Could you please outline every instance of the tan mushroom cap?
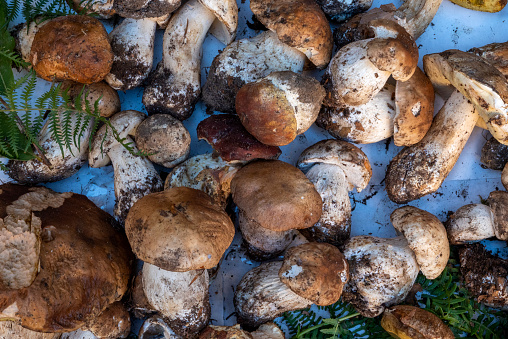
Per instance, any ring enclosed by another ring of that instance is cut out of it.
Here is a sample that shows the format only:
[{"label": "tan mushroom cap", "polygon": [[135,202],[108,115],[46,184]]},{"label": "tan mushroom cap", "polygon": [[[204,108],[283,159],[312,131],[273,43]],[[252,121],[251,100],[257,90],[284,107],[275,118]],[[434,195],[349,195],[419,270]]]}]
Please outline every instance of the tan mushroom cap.
[{"label": "tan mushroom cap", "polygon": [[68,88],[68,94],[73,103],[79,95],[81,99],[81,105],[83,109],[87,109],[87,101],[90,109],[93,111],[96,100],[98,104],[98,110],[103,117],[110,117],[121,110],[121,104],[118,92],[106,83],[102,81],[84,86],[83,84],[69,81],[65,81],[63,84],[63,88]]},{"label": "tan mushroom cap", "polygon": [[244,213],[246,217],[259,223],[263,227],[275,231],[286,231],[292,229],[298,229],[307,228],[313,225],[320,219],[322,207],[321,197],[312,184],[300,170],[290,164],[276,160],[258,161],[249,164],[242,168],[232,180],[231,185],[233,200]]},{"label": "tan mushroom cap", "polygon": [[[127,290],[133,257],[125,236],[115,228],[116,224],[110,215],[100,209],[84,196],[72,193],[59,207],[52,207],[33,212],[42,222],[42,241],[40,253],[40,271],[33,282],[29,287],[16,290],[0,290],[0,319],[19,319],[21,325],[34,331],[49,332],[66,332],[80,328],[101,313],[113,302],[120,299]],[[5,205],[16,200],[19,196],[37,188],[8,184],[0,187],[0,217],[6,216]]]},{"label": "tan mushroom cap", "polygon": [[282,266],[279,272],[279,278],[294,292],[300,296],[310,300],[317,305],[322,306],[330,305],[338,301],[342,293],[342,289],[349,279],[349,270],[347,261],[338,248],[330,244],[313,242],[290,248],[286,252]]},{"label": "tan mushroom cap", "polygon": [[127,338],[130,332],[131,326],[130,314],[126,306],[121,301],[117,301],[108,306],[104,311],[87,326],[87,329],[91,331],[94,335],[101,339],[106,339]]},{"label": "tan mushroom cap", "polygon": [[99,20],[89,16],[74,15],[55,18],[39,29],[33,40],[30,56],[30,62],[39,76],[48,81],[57,80],[70,80],[87,84],[101,81],[110,72],[113,61],[113,54],[105,28]]},{"label": "tan mushroom cap", "polygon": [[404,206],[393,211],[390,217],[392,223],[396,230],[402,233],[408,242],[409,247],[414,251],[418,263],[423,274],[429,279],[436,279],[442,272],[447,264],[450,252],[446,230],[443,224],[432,214],[423,210],[410,206]]},{"label": "tan mushroom cap", "polygon": [[418,66],[412,77],[406,81],[397,81],[395,92],[396,113],[394,119],[394,142],[396,146],[408,146],[419,142],[425,135],[429,129],[432,123],[434,111],[434,89],[429,79]]},{"label": "tan mushroom cap", "polygon": [[306,55],[309,60],[320,69],[324,68],[330,61],[333,45],[331,29],[326,17],[320,7],[312,0],[252,0],[250,3],[250,8],[260,22],[264,24],[267,28],[275,32],[281,41],[286,44],[297,49]]},{"label": "tan mushroom cap", "polygon": [[125,230],[133,250],[139,259],[169,271],[182,272],[199,269],[208,269],[216,266],[227,248],[231,244],[235,232],[234,225],[224,210],[217,205],[212,204],[210,197],[201,191],[185,187],[176,187],[165,191],[146,195],[135,203],[130,210],[125,223]]}]

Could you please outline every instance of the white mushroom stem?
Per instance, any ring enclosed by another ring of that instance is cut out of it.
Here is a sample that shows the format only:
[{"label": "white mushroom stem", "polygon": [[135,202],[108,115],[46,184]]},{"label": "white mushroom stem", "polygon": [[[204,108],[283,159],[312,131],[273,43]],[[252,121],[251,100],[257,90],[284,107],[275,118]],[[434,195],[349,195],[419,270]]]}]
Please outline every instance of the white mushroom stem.
[{"label": "white mushroom stem", "polygon": [[398,23],[405,28],[408,33],[416,40],[421,36],[433,19],[439,8],[442,0],[407,0],[396,10],[395,15]]},{"label": "white mushroom stem", "polygon": [[110,73],[105,77],[105,81],[114,89],[124,91],[139,86],[143,80],[147,77],[152,68],[153,62],[153,54],[155,33],[157,23],[151,19],[138,19],[126,18],[117,26],[113,30],[109,35],[110,41],[114,55],[113,65]]},{"label": "white mushroom stem", "polygon": [[386,184],[387,192],[391,200],[400,203],[404,203],[434,192],[439,188],[452,169],[473,130],[479,116],[472,103],[456,90],[446,102],[434,119],[428,132],[420,142],[404,149],[391,161],[386,174]]},{"label": "white mushroom stem", "polygon": [[245,274],[238,285],[235,293],[234,300],[235,308],[239,322],[249,326],[256,327],[263,323],[274,319],[279,315],[285,312],[302,309],[310,306],[313,302],[292,292],[290,288],[280,281],[279,273],[282,263],[282,261],[264,263]]},{"label": "white mushroom stem", "polygon": [[170,327],[178,334],[186,338],[191,336],[205,327],[209,320],[210,312],[209,298],[208,294],[209,282],[208,274],[207,270],[196,270],[185,272],[173,272],[164,270],[156,266],[145,262],[143,266],[142,282],[143,286],[143,290],[150,304],[165,317]]},{"label": "white mushroom stem", "polygon": [[451,244],[463,244],[471,242],[479,241],[490,238],[495,236],[494,223],[494,216],[492,210],[489,206],[481,204],[469,204],[459,208],[451,217],[447,225],[447,230],[448,238]]},{"label": "white mushroom stem", "polygon": [[66,333],[63,333],[60,339],[99,339],[98,337],[94,335],[91,331],[79,329],[78,330]]}]

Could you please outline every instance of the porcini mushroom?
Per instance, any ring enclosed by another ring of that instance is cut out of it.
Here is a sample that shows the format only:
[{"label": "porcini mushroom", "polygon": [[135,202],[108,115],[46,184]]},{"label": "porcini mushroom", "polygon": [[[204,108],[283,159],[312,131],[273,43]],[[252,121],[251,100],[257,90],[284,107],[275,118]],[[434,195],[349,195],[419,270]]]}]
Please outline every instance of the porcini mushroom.
[{"label": "porcini mushroom", "polygon": [[333,245],[321,243],[308,243],[289,249],[283,262],[268,262],[264,263],[245,274],[238,285],[235,292],[234,301],[238,322],[249,327],[256,327],[263,323],[274,319],[284,312],[305,308],[314,303],[323,306],[332,304],[340,298],[344,286],[348,279],[349,274],[347,262],[341,252]]},{"label": "porcini mushroom", "polygon": [[113,8],[115,13],[125,18],[143,19],[144,18],[158,18],[164,13],[168,15],[176,10],[181,5],[181,0],[113,0]]},{"label": "porcini mushroom", "polygon": [[97,111],[104,117],[109,117],[121,110],[121,105],[118,93],[105,82],[99,82],[86,85],[70,81],[66,81],[62,84],[62,88],[67,91],[69,98],[72,102],[76,102],[77,98],[80,97],[81,108],[85,110],[89,109],[93,112],[95,109],[95,105],[97,102]]},{"label": "porcini mushroom", "polygon": [[[213,0],[190,0],[183,5],[172,17],[164,33],[163,44],[164,53],[163,59],[158,65],[156,70],[149,76],[148,83],[143,94],[143,102],[149,114],[160,113],[170,114],[182,121],[186,119],[191,115],[201,91],[200,76],[201,49],[206,34],[211,27],[217,27],[214,31],[219,39],[226,44],[230,43],[234,38],[236,34],[238,10],[236,1],[229,0],[220,5]],[[217,19],[217,24],[213,25]]]},{"label": "porcini mushroom", "polygon": [[364,12],[369,9],[372,5],[372,0],[349,1],[345,0],[316,0],[316,1],[326,15],[331,18],[332,21],[343,22],[349,19],[355,15]]},{"label": "porcini mushroom", "polygon": [[235,101],[236,111],[242,123],[249,133],[265,145],[280,146],[286,145],[294,140],[296,136],[307,131],[317,118],[325,93],[318,81],[313,78],[288,71],[274,72],[262,79],[245,85],[238,91]]},{"label": "porcini mushroom", "polygon": [[20,325],[14,321],[3,320],[5,321],[0,321],[0,338],[3,339],[60,339],[61,333],[45,333],[33,331],[25,328]]},{"label": "porcini mushroom", "polygon": [[293,239],[295,230],[310,227],[318,221],[322,212],[322,199],[312,184],[302,172],[293,166],[284,162],[276,160],[269,160],[265,161],[259,160],[248,164],[238,171],[231,182],[231,188],[233,200],[239,209],[239,224],[242,235],[249,248],[249,254],[255,258],[266,258],[275,256],[282,252]]},{"label": "porcini mushroom", "polygon": [[283,339],[285,338],[284,334],[280,328],[273,322],[263,324],[256,330],[252,332],[248,332],[244,330],[242,330],[238,324],[233,326],[209,326],[202,331],[199,336],[199,339]]},{"label": "porcini mushroom", "polygon": [[144,261],[142,280],[143,290],[150,305],[163,315],[174,332],[186,338],[191,338],[207,325],[210,314],[210,308],[208,300],[208,269],[216,266],[233,239],[234,233],[234,226],[229,217],[221,207],[212,203],[210,198],[203,192],[185,187],[179,187],[147,195],[136,202],[130,210],[125,224],[126,234],[137,257]]},{"label": "porcini mushroom", "polygon": [[304,234],[309,234],[314,241],[329,242],[336,245],[342,244],[350,237],[351,217],[351,205],[348,193],[356,187],[358,193],[366,187],[372,175],[372,170],[366,155],[357,147],[344,141],[334,140],[323,140],[309,147],[303,151],[298,160],[297,167],[304,172],[321,196],[323,203],[322,214],[320,220],[310,228],[303,230]]},{"label": "porcini mushroom", "polygon": [[[117,140],[107,125],[103,125],[95,135],[88,158],[90,167],[97,168],[105,166],[112,162],[114,170],[114,182],[116,202],[114,213],[116,218],[121,222],[125,220],[128,211],[132,204],[140,198],[149,193],[158,191],[162,189],[162,180],[150,161],[143,157],[132,154]],[[147,116],[141,112],[130,110],[117,113],[110,119],[110,123],[118,133],[118,137],[125,143],[129,143],[133,151],[138,151],[129,135],[134,135],[137,127]]]}]

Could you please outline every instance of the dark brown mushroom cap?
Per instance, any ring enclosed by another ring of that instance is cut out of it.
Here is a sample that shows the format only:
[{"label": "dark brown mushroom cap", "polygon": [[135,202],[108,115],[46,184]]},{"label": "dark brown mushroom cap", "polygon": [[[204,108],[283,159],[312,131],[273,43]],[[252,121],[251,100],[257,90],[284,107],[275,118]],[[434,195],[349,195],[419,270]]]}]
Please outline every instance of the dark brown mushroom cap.
[{"label": "dark brown mushroom cap", "polygon": [[237,116],[230,114],[220,114],[208,117],[199,123],[197,127],[197,135],[199,139],[205,139],[214,149],[224,161],[249,161],[255,159],[277,159],[282,152],[279,147],[265,145],[249,134]]},{"label": "dark brown mushroom cap", "polygon": [[117,301],[108,306],[105,310],[90,323],[87,327],[94,335],[101,339],[108,339],[127,338],[131,329],[131,323],[129,311],[122,301]]},{"label": "dark brown mushroom cap", "polygon": [[418,307],[406,305],[397,305],[385,310],[381,322],[381,326],[394,337],[399,338],[407,338],[432,339],[436,338],[445,339],[454,339],[455,337],[453,333],[448,326],[446,326],[440,318],[429,312]]},{"label": "dark brown mushroom cap", "polygon": [[[101,313],[108,305],[121,298],[126,291],[131,271],[132,254],[125,235],[112,225],[117,225],[111,216],[96,206],[83,195],[73,194],[63,202],[61,206],[56,208],[50,207],[41,211],[32,212],[42,220],[42,240],[40,255],[40,271],[30,287],[14,290],[0,290],[0,313],[5,313],[7,308],[15,303],[17,307],[15,318],[19,318],[21,325],[34,331],[51,332],[66,332],[76,330]],[[6,206],[17,200],[19,196],[37,188],[7,184],[0,186],[0,218],[6,217]]]},{"label": "dark brown mushroom cap", "polygon": [[300,296],[310,300],[317,305],[322,306],[330,305],[338,301],[342,293],[342,289],[347,282],[349,277],[349,270],[347,261],[344,256],[337,247],[326,243],[308,243],[291,248],[287,250],[281,269],[279,271],[279,278],[294,292]]},{"label": "dark brown mushroom cap", "polygon": [[508,192],[504,191],[492,191],[487,200],[487,204],[492,210],[494,218],[494,230],[497,238],[504,241],[508,240]]},{"label": "dark brown mushroom cap", "polygon": [[125,230],[134,252],[139,259],[169,271],[182,272],[199,269],[208,269],[216,266],[227,248],[232,242],[235,231],[233,223],[224,210],[217,205],[212,204],[210,197],[202,191],[185,187],[176,187],[165,191],[146,195],[135,203],[130,210],[125,223]]},{"label": "dark brown mushroom cap", "polygon": [[[409,33],[401,26],[394,21],[386,19],[378,19],[370,22],[369,25],[375,32],[376,38],[368,42],[367,47],[367,54],[371,62],[380,70],[390,72],[394,79],[405,81],[409,79],[415,70],[417,66],[419,55],[417,46],[415,41]],[[387,33],[397,37],[385,37]]]},{"label": "dark brown mushroom cap", "polygon": [[481,151],[481,159],[482,167],[484,167],[495,170],[502,170],[508,162],[508,145],[503,145],[492,136],[490,139],[486,141]]},{"label": "dark brown mushroom cap", "polygon": [[30,54],[30,62],[39,76],[48,81],[59,80],[70,80],[87,84],[100,81],[110,72],[113,61],[113,54],[105,28],[99,20],[89,16],[73,15],[55,18],[40,28],[34,38]]},{"label": "dark brown mushroom cap", "polygon": [[483,46],[482,47],[474,48],[468,51],[477,55],[485,59],[489,63],[499,70],[506,77],[508,77],[508,42],[504,42],[502,43],[494,43]]},{"label": "dark brown mushroom cap", "polygon": [[324,13],[314,0],[252,0],[250,3],[250,8],[260,22],[268,28],[276,33],[279,39],[284,43],[299,50],[307,56],[311,62],[319,68],[324,68],[330,61],[333,45],[331,29]]},{"label": "dark brown mushroom cap", "polygon": [[290,164],[276,160],[256,161],[245,166],[236,174],[231,183],[233,200],[244,213],[247,218],[255,220],[263,227],[275,231],[286,231],[292,229],[298,229],[307,228],[315,224],[320,218],[322,210],[322,199],[312,184],[300,170]]}]

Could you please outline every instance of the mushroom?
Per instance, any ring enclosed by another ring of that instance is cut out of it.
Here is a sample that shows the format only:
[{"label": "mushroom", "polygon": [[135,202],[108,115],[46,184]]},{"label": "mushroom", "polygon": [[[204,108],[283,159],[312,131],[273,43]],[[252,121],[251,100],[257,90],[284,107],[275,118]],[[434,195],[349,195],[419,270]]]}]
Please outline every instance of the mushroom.
[{"label": "mushroom", "polygon": [[295,236],[295,230],[311,227],[320,219],[322,208],[322,199],[312,184],[301,171],[289,164],[276,160],[259,160],[248,164],[238,171],[231,182],[231,190],[233,199],[239,210],[239,226],[248,248],[248,253],[255,258],[269,258],[278,255],[288,246]]},{"label": "mushroom", "polygon": [[282,146],[291,143],[297,136],[308,130],[317,118],[325,93],[318,81],[313,78],[288,71],[274,72],[266,77],[257,81],[246,84],[238,91],[235,101],[236,112],[247,131],[263,144],[275,146]]},{"label": "mushroom", "polygon": [[493,43],[480,47],[473,48],[467,51],[477,55],[483,58],[501,72],[506,78],[508,75],[508,42],[504,42],[502,43]]},{"label": "mushroom", "polygon": [[200,334],[199,339],[284,339],[285,337],[282,331],[275,323],[269,322],[270,323],[262,324],[256,331],[248,332],[241,329],[239,324],[232,326],[215,326],[211,325],[204,329]]},{"label": "mushroom", "polygon": [[491,307],[500,308],[504,310],[508,310],[508,261],[492,254],[482,245],[478,244],[467,245],[459,250],[460,266],[460,271],[464,285],[471,295],[475,297],[479,302]]},{"label": "mushroom", "polygon": [[297,167],[304,172],[321,196],[323,203],[321,218],[314,226],[301,231],[305,234],[309,234],[313,240],[321,242],[329,242],[335,245],[341,245],[350,237],[351,217],[351,206],[348,193],[356,187],[358,192],[366,187],[372,175],[372,170],[366,154],[355,146],[346,142],[337,140],[322,140],[304,150],[298,160]]},{"label": "mushroom", "polygon": [[97,16],[102,19],[108,19],[112,17],[115,13],[113,6],[115,0],[96,0],[92,2],[88,1],[78,0],[72,0],[67,2],[74,8],[76,12],[80,13],[93,14]]},{"label": "mushroom", "polygon": [[448,326],[436,315],[418,307],[407,305],[398,305],[385,309],[381,322],[381,326],[392,336],[397,338],[420,339],[432,339],[436,338],[447,339],[454,339],[455,336]]},{"label": "mushroom", "polygon": [[209,322],[210,308],[208,300],[208,275],[207,270],[217,265],[223,254],[232,241],[235,232],[233,223],[222,208],[212,203],[210,198],[203,192],[185,187],[179,187],[147,195],[136,202],[130,210],[125,223],[125,230],[133,250],[139,259],[144,260],[142,279],[143,291],[150,305],[163,315],[174,332],[186,338],[191,338]]},{"label": "mushroom", "polygon": [[325,68],[330,59],[332,50],[331,30],[324,14],[316,3],[311,0],[262,1],[256,0],[250,2],[250,6],[256,18],[264,24],[269,30],[249,39],[239,40],[225,48],[220,54],[215,57],[209,70],[208,77],[203,89],[203,100],[211,110],[231,113],[235,113],[235,97],[240,88],[247,83],[261,79],[276,71],[284,71],[301,72],[307,59],[318,68]]},{"label": "mushroom", "polygon": [[344,254],[348,261],[350,269],[350,281],[345,287],[343,295],[344,301],[351,303],[364,317],[375,317],[382,313],[386,307],[397,304],[406,298],[414,283],[420,269],[424,275],[430,279],[436,278],[445,269],[449,256],[449,246],[446,236],[446,230],[436,217],[427,212],[411,206],[405,206],[395,210],[391,215],[392,224],[402,235],[395,238],[386,239],[370,236],[357,236],[352,238],[345,245]]},{"label": "mushroom", "polygon": [[508,146],[502,144],[494,138],[492,137],[483,145],[481,152],[481,162],[483,167],[495,170],[502,170],[508,162]]},{"label": "mushroom", "polygon": [[113,8],[115,13],[125,18],[143,19],[144,18],[159,18],[163,12],[168,15],[176,10],[181,5],[181,0],[113,0]]},{"label": "mushroom", "polygon": [[493,13],[501,11],[506,5],[506,1],[502,0],[492,0],[480,2],[481,3],[469,0],[452,0],[450,1],[462,7],[478,11],[487,12]]},{"label": "mushroom", "polygon": [[97,102],[97,110],[102,117],[109,117],[121,110],[121,105],[118,93],[105,82],[99,82],[86,85],[69,81],[64,81],[62,85],[62,89],[66,90],[70,100],[75,103],[79,97],[82,110],[90,109],[93,113]]},{"label": "mushroom", "polygon": [[140,123],[136,129],[135,137],[136,143],[140,150],[147,154],[149,160],[164,167],[171,168],[181,163],[187,159],[190,151],[191,136],[183,124],[177,119],[169,115],[157,114],[148,117]]},{"label": "mushroom", "polygon": [[116,202],[114,213],[116,219],[123,223],[127,215],[129,208],[140,198],[149,193],[158,191],[162,189],[162,180],[150,161],[140,156],[135,155],[128,151],[117,139],[122,140],[124,144],[128,144],[135,153],[137,149],[129,135],[135,135],[135,131],[138,126],[146,117],[143,113],[132,110],[128,110],[117,113],[108,121],[118,133],[118,138],[116,138],[107,125],[103,125],[95,135],[88,158],[90,167],[97,168],[105,166],[112,162],[114,170],[114,182]]},{"label": "mushroom", "polygon": [[[89,141],[93,125],[93,119],[83,119],[82,115],[60,109],[56,115],[55,120],[48,119],[39,133],[38,140],[45,157],[49,163],[49,165],[38,159],[32,159],[27,161],[9,160],[7,167],[9,168],[8,175],[19,183],[26,184],[33,184],[45,182],[53,182],[67,178],[75,174],[87,160]],[[60,147],[62,140],[59,143],[54,137],[54,127],[61,129],[65,123],[71,131],[79,129],[81,133],[68,143],[63,141],[65,147]]]},{"label": "mushroom", "polygon": [[130,315],[128,309],[121,301],[117,301],[108,306],[105,310],[88,324],[85,327],[97,337],[101,339],[108,339],[127,338],[131,329],[131,324]]},{"label": "mushroom", "polygon": [[70,80],[87,84],[100,81],[110,72],[113,60],[113,53],[104,27],[101,22],[93,17],[75,15],[54,18],[40,27],[34,37],[29,57],[33,68],[39,76],[48,81],[59,80]]},{"label": "mushroom", "polygon": [[0,321],[0,338],[3,339],[60,339],[60,333],[45,333],[33,331],[25,328],[20,325],[14,321],[3,320],[5,321]]},{"label": "mushroom", "polygon": [[156,70],[149,76],[142,100],[149,114],[162,113],[170,114],[182,121],[187,119],[191,114],[201,92],[200,77],[201,48],[208,29],[215,28],[211,31],[225,44],[231,43],[236,34],[238,10],[236,1],[229,0],[219,5],[216,0],[190,0],[183,5],[172,17],[164,33],[163,44],[164,55]]},{"label": "mushroom", "polygon": [[508,196],[508,192],[498,191],[492,191],[484,204],[470,204],[460,207],[455,213],[451,215],[447,223],[447,228],[448,238],[451,244],[463,244],[482,240],[494,237],[504,241],[508,240],[508,223],[507,218]]},{"label": "mushroom", "polygon": [[451,50],[436,54],[424,55],[424,68],[437,90],[445,95],[450,91],[449,85],[451,84],[460,90],[452,93],[433,121],[429,131],[421,141],[404,149],[391,161],[386,173],[386,187],[389,198],[394,202],[403,203],[417,199],[438,189],[455,164],[479,117],[478,113],[485,119],[489,119],[488,124],[494,136],[496,131],[502,134],[504,128],[502,124],[504,111],[508,110],[508,106],[504,105],[504,96],[508,95],[508,83],[503,75],[499,71],[479,57],[473,54],[455,50]]},{"label": "mushroom", "polygon": [[314,303],[320,306],[332,305],[340,298],[344,286],[348,280],[348,265],[342,253],[333,245],[322,243],[308,243],[291,248],[287,251],[284,261],[266,262],[245,274],[237,286],[234,297],[235,308],[238,322],[249,327],[256,327],[263,323],[274,319],[284,312],[306,308]]},{"label": "mushroom", "polygon": [[[26,227],[36,227],[40,221],[40,253],[38,257],[39,269],[33,282],[27,287],[16,289],[0,289],[0,320],[17,320],[23,327],[40,332],[66,332],[76,330],[93,321],[110,305],[121,298],[127,290],[133,256],[125,236],[111,216],[97,207],[83,195],[69,193],[56,193],[44,187],[33,187],[5,184],[0,187],[0,216],[3,220],[2,233],[11,228],[7,211],[13,207],[24,216],[17,220],[21,222],[31,213]],[[13,258],[21,265],[28,258],[23,255],[18,255]],[[3,238],[1,246],[5,248],[8,238]]]},{"label": "mushroom", "polygon": [[34,38],[39,29],[49,21],[45,20],[45,21],[40,20],[36,20],[32,21],[28,26],[26,22],[15,26],[10,32],[11,36],[13,36],[15,40],[15,50],[19,55],[24,62],[30,62],[30,54]]},{"label": "mushroom", "polygon": [[152,316],[144,321],[139,331],[138,336],[139,339],[150,339],[154,338],[167,339],[182,339],[182,337],[176,334],[166,323],[160,316]]},{"label": "mushroom", "polygon": [[355,15],[364,12],[369,9],[372,5],[373,0],[361,0],[352,2],[345,0],[316,0],[316,2],[321,8],[326,15],[331,18],[332,21],[341,22],[346,21]]}]

